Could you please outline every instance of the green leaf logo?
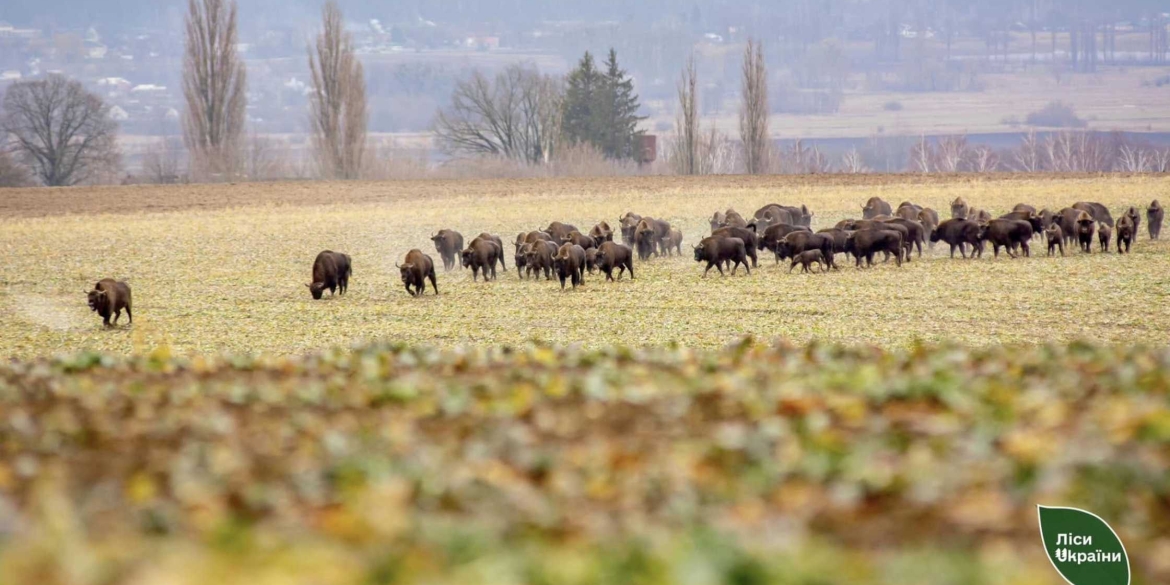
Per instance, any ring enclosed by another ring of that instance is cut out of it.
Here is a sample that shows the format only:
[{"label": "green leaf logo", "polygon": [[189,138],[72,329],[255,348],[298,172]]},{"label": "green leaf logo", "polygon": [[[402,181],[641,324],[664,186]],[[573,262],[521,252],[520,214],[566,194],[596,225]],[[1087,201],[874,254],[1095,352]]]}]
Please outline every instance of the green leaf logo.
[{"label": "green leaf logo", "polygon": [[1040,530],[1045,550],[1054,567],[1070,585],[1130,585],[1130,568],[1127,554],[1118,536],[1104,520],[1092,513],[1077,508],[1038,506]]}]

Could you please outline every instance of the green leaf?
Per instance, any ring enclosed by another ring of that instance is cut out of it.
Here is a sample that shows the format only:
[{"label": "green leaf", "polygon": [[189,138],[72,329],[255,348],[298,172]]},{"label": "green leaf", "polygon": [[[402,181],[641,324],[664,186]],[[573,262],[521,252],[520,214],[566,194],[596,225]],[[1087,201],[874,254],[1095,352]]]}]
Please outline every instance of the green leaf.
[{"label": "green leaf", "polygon": [[1040,530],[1045,550],[1054,567],[1071,585],[1130,585],[1130,568],[1127,554],[1118,536],[1106,522],[1094,514],[1075,508],[1038,506]]}]

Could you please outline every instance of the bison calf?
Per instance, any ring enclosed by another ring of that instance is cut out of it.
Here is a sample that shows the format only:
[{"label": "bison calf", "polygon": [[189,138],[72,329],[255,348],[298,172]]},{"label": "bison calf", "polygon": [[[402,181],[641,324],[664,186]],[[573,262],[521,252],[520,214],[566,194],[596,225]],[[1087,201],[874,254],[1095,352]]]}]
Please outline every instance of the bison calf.
[{"label": "bison calf", "polygon": [[1109,247],[1111,242],[1112,232],[1111,228],[1106,225],[1102,224],[1098,226],[1098,236],[1100,252],[1106,253],[1109,251]]},{"label": "bison calf", "polygon": [[436,275],[433,260],[428,256],[417,249],[413,249],[407,253],[403,265],[395,265],[400,271],[401,278],[407,292],[413,296],[422,296],[425,292],[426,287],[425,280],[429,279],[435,294],[440,294],[437,288]]},{"label": "bison calf", "polygon": [[[1136,232],[1136,228],[1132,222],[1130,216],[1124,215],[1116,222],[1117,240],[1117,247],[1118,253],[1128,253]],[[1122,246],[1124,242],[1124,251]]]},{"label": "bison calf", "polygon": [[1044,233],[1047,239],[1048,247],[1048,256],[1054,255],[1054,250],[1058,248],[1062,257],[1064,256],[1064,238],[1060,226],[1054,223],[1046,228]]},{"label": "bison calf", "polygon": [[802,272],[810,272],[810,265],[815,263],[821,266],[822,271],[827,270],[827,262],[820,248],[802,252],[794,256],[791,263],[789,273],[799,264],[802,266]]},{"label": "bison calf", "polygon": [[[101,280],[95,284],[94,289],[88,292],[88,305],[91,310],[98,313],[102,317],[104,326],[108,328],[116,324],[123,309],[127,312],[129,323],[133,323],[131,307],[131,291],[127,283],[107,278]],[[114,318],[111,326],[110,318],[111,314]]]}]

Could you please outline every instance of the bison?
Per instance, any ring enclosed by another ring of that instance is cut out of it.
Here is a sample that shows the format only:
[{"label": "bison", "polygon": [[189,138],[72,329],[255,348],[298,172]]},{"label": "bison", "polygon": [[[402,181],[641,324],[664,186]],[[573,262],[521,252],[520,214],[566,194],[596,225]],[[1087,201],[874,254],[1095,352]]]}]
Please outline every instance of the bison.
[{"label": "bison", "polygon": [[489,279],[489,270],[491,280],[496,280],[496,262],[502,263],[502,249],[497,243],[489,239],[481,238],[476,238],[461,254],[463,268],[471,268],[473,275],[473,281],[477,281],[480,272],[482,271],[486,283]]},{"label": "bison", "polygon": [[993,219],[990,213],[986,210],[975,208],[970,208],[968,212],[968,219],[972,220],[979,224],[987,224]]},{"label": "bison", "polygon": [[745,242],[741,239],[733,237],[710,236],[702,240],[698,245],[694,246],[694,257],[696,262],[708,262],[702,277],[706,278],[711,267],[716,267],[720,274],[724,275],[722,265],[729,262],[734,264],[732,269],[733,276],[741,264],[750,276],[750,268],[747,262]]},{"label": "bison", "polygon": [[483,240],[492,242],[499,248],[500,252],[497,259],[502,269],[506,270],[505,258],[503,252],[502,239],[495,235],[484,232],[477,236],[473,243],[477,240]]},{"label": "bison", "polygon": [[733,209],[729,208],[724,215],[724,219],[719,227],[745,227],[749,224],[741,215]]},{"label": "bison", "polygon": [[717,210],[712,216],[709,220],[710,228],[713,231],[718,229],[723,226],[726,219],[726,213],[722,211]]},{"label": "bison", "polygon": [[1164,210],[1158,200],[1153,200],[1147,209],[1147,223],[1149,235],[1152,240],[1158,240],[1164,217]]},{"label": "bison", "polygon": [[957,197],[951,204],[951,215],[952,219],[967,219],[970,209],[966,201],[961,197]]},{"label": "bison", "polygon": [[[833,228],[825,228],[827,229],[818,230],[818,234],[826,235],[832,239],[833,243],[833,254],[846,253],[845,247],[846,241],[850,232],[841,229]],[[835,258],[832,263],[835,265]]]},{"label": "bison", "polygon": [[1001,216],[997,219],[1005,219],[1025,221],[1029,223],[1032,227],[1034,234],[1039,234],[1043,231],[1044,227],[1043,223],[1040,217],[1033,212],[1029,211],[1014,211],[1012,212]]},{"label": "bison", "polygon": [[922,224],[926,232],[925,236],[931,243],[931,249],[933,249],[934,241],[931,239],[940,222],[938,213],[934,210],[930,208],[923,208],[919,213],[917,220]]},{"label": "bison", "polygon": [[344,294],[348,286],[348,279],[352,271],[351,258],[347,255],[326,250],[319,253],[314,262],[312,270],[312,283],[304,285],[310,289],[312,297],[318,300],[322,298],[324,290],[328,289],[332,295],[336,293]]},{"label": "bison", "polygon": [[571,243],[580,246],[584,249],[594,248],[596,244],[594,239],[579,232],[573,231],[560,241],[560,244]]},{"label": "bison", "polygon": [[981,227],[980,236],[981,240],[992,244],[994,256],[998,258],[998,253],[1001,246],[1005,248],[1008,255],[1013,258],[1017,257],[1013,250],[1020,246],[1023,256],[1030,256],[1029,242],[1033,236],[1032,225],[1028,221],[1013,219],[994,219]]},{"label": "bison", "polygon": [[457,257],[459,253],[464,247],[464,240],[462,235],[455,231],[447,229],[441,229],[435,235],[431,236],[431,240],[433,241],[437,252],[441,257],[445,271],[450,271],[458,266]]},{"label": "bison", "polygon": [[931,237],[932,242],[945,241],[950,247],[950,255],[952,259],[955,249],[959,249],[963,258],[967,258],[966,245],[972,245],[972,258],[981,257],[983,250],[983,245],[980,236],[980,226],[974,222],[966,219],[957,219],[953,218],[941,222]]},{"label": "bison", "polygon": [[670,255],[672,248],[681,257],[681,246],[683,239],[682,231],[676,228],[671,228],[668,236],[664,242],[667,255]]},{"label": "bison", "polygon": [[558,242],[562,241],[570,233],[574,231],[579,231],[576,227],[570,224],[554,221],[546,228],[543,231],[551,236],[553,241]]},{"label": "bison", "polygon": [[613,240],[613,231],[605,221],[601,221],[592,228],[589,233],[589,237],[594,240],[594,247],[598,247],[604,242]]},{"label": "bison", "polygon": [[922,246],[927,241],[928,235],[923,225],[919,221],[897,217],[892,219],[883,221],[888,225],[891,224],[903,226],[908,230],[907,251],[907,259],[909,255],[910,248],[916,245],[920,259],[922,255]]},{"label": "bison", "polygon": [[[89,308],[103,318],[103,326],[107,328],[117,325],[122,309],[126,311],[130,325],[133,321],[132,314],[131,290],[126,282],[106,278],[97,282],[92,290],[87,292],[87,299]],[[112,324],[110,318],[112,314],[114,318]]]},{"label": "bison", "polygon": [[566,281],[570,279],[573,289],[584,283],[585,251],[583,247],[570,243],[566,243],[560,247],[553,261],[555,270],[558,276],[563,291]]},{"label": "bison", "polygon": [[597,268],[606,275],[607,280],[614,281],[613,272],[616,268],[619,272],[617,280],[628,270],[631,279],[634,279],[633,256],[633,251],[627,246],[614,242],[605,242],[597,251]]},{"label": "bison", "polygon": [[794,232],[787,235],[780,243],[776,251],[777,264],[781,258],[794,258],[808,250],[816,249],[821,251],[823,255],[823,261],[827,268],[836,268],[833,254],[834,242],[832,235],[806,232]]},{"label": "bison", "polygon": [[1054,250],[1058,248],[1062,257],[1064,256],[1064,238],[1059,225],[1054,223],[1047,226],[1044,232],[1047,240],[1048,248],[1048,256],[1054,256]]},{"label": "bison", "polygon": [[759,245],[759,236],[753,231],[747,228],[723,227],[712,232],[711,236],[726,237],[734,237],[739,238],[744,241],[746,256],[752,260],[752,267],[758,267],[758,261],[757,252]]},{"label": "bison", "polygon": [[429,279],[436,295],[440,294],[437,288],[436,275],[433,260],[428,256],[417,249],[412,249],[406,254],[403,265],[395,265],[400,271],[401,278],[407,292],[413,296],[421,296],[425,293],[426,285],[425,279]]},{"label": "bison", "polygon": [[897,265],[901,267],[902,259],[903,239],[902,234],[894,230],[882,229],[867,229],[857,231],[849,236],[846,243],[847,251],[856,257],[856,267],[861,267],[861,260],[865,258],[867,266],[873,266],[873,259],[876,252],[882,251],[895,256]]},{"label": "bison", "polygon": [[1081,211],[1075,222],[1076,233],[1079,245],[1083,252],[1091,253],[1091,247],[1094,229],[1095,220],[1091,218],[1087,212]]},{"label": "bison", "polygon": [[671,225],[667,222],[649,217],[645,217],[636,225],[634,233],[634,239],[640,259],[645,260],[649,258],[651,254],[659,256],[667,255],[666,242],[670,235]]},{"label": "bison", "polygon": [[[1117,249],[1118,253],[1129,253],[1131,245],[1136,235],[1136,227],[1128,215],[1123,215],[1117,223],[1116,229],[1117,237],[1116,235]],[[1124,251],[1122,246],[1124,243]]]},{"label": "bison", "polygon": [[552,242],[544,241],[532,243],[526,252],[526,260],[527,268],[538,280],[542,270],[546,279],[551,281],[551,276],[553,269],[553,259],[560,248]]},{"label": "bison", "polygon": [[1053,218],[1053,222],[1057,224],[1061,229],[1066,245],[1071,245],[1077,237],[1078,229],[1077,221],[1083,211],[1069,207],[1061,209]]},{"label": "bison", "polygon": [[1012,208],[1012,212],[1025,212],[1029,213],[1033,215],[1037,215],[1037,211],[1035,207],[1024,203],[1019,203]]},{"label": "bison", "polygon": [[628,212],[619,219],[619,227],[622,234],[623,242],[628,246],[634,246],[634,233],[637,225],[643,218],[642,216],[631,212]]},{"label": "bison", "polygon": [[1140,230],[1140,224],[1141,218],[1139,213],[1136,208],[1131,206],[1127,210],[1124,215],[1129,217],[1133,226],[1133,237],[1136,241]]},{"label": "bison", "polygon": [[532,269],[528,268],[527,256],[533,245],[528,243],[524,243],[517,248],[514,257],[514,265],[516,266],[518,273],[518,278],[525,279]]},{"label": "bison", "polygon": [[1095,221],[1113,227],[1115,223],[1107,207],[1102,204],[1095,202],[1082,202],[1073,203],[1072,208],[1084,211]]},{"label": "bison", "polygon": [[893,211],[890,205],[879,197],[871,197],[863,207],[863,219],[871,219],[881,215],[891,216]]},{"label": "bison", "polygon": [[805,251],[793,256],[790,267],[789,274],[799,263],[802,267],[802,272],[806,273],[811,272],[810,265],[816,263],[820,265],[822,271],[828,270],[828,264],[822,250],[818,249],[813,249]]},{"label": "bison", "polygon": [[585,266],[586,270],[589,274],[593,274],[596,269],[596,263],[597,255],[599,251],[598,248],[590,248],[586,250],[585,261]]},{"label": "bison", "polygon": [[786,224],[779,224],[768,227],[756,245],[758,249],[766,249],[775,252],[781,240],[790,233],[797,231],[812,231],[805,227]]},{"label": "bison", "polygon": [[1099,244],[1099,250],[1103,253],[1107,253],[1111,242],[1112,232],[1111,228],[1108,226],[1103,224],[1099,224],[1097,233]]}]

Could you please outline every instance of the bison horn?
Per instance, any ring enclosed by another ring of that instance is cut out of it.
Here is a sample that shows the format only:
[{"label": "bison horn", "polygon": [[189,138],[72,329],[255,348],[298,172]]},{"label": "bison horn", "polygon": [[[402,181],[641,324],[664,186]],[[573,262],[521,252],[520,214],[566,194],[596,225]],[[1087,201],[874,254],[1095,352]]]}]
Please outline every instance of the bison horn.
[{"label": "bison horn", "polygon": [[399,264],[395,263],[395,265],[396,269],[400,269],[402,267]]},{"label": "bison horn", "polygon": [[306,287],[310,288],[313,286],[310,284],[305,284]]}]

